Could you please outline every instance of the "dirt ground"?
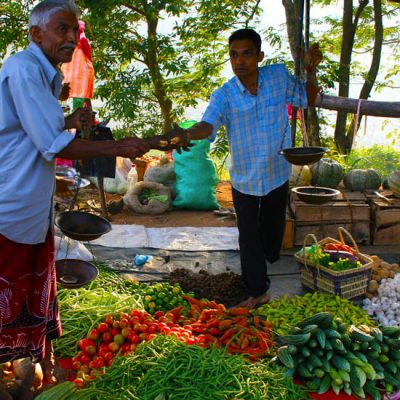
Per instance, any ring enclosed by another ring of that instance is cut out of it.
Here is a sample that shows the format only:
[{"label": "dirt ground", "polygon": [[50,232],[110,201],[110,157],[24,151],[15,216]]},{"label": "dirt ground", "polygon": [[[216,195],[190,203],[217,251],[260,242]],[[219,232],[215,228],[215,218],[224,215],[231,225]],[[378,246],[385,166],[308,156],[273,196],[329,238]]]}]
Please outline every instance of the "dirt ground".
[{"label": "dirt ground", "polygon": [[[202,227],[210,226],[211,227],[231,227],[236,226],[236,220],[231,216],[221,216],[217,215],[212,211],[197,211],[177,209],[171,210],[159,215],[144,215],[133,212],[125,205],[121,211],[114,215],[110,215],[110,221],[115,224],[132,224],[143,225],[147,227],[177,227],[181,226]],[[221,207],[226,208],[233,208],[230,182],[226,181],[221,181],[217,186],[216,191],[217,199]],[[100,201],[98,191],[92,184],[87,188],[81,189],[79,193],[78,202],[81,209],[87,207],[87,200],[95,200],[96,206],[100,207]],[[107,205],[112,201],[119,201],[121,196],[113,194],[106,194]]]}]

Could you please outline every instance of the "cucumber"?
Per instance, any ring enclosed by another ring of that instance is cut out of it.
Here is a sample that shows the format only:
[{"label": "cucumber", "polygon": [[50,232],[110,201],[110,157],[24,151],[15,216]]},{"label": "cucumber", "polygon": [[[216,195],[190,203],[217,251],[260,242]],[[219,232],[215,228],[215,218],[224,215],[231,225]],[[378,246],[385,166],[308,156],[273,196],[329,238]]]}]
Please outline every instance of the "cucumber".
[{"label": "cucumber", "polygon": [[299,345],[303,345],[307,343],[310,339],[311,338],[311,334],[309,333],[305,333],[307,334],[297,334],[280,336],[280,340],[285,343],[288,344]]},{"label": "cucumber", "polygon": [[308,359],[308,360],[314,368],[322,367],[323,365],[322,361],[319,358],[319,357],[314,354],[311,354]]},{"label": "cucumber", "polygon": [[329,374],[326,374],[321,381],[321,383],[320,387],[318,391],[319,394],[323,394],[328,391],[331,385],[331,378]]},{"label": "cucumber", "polygon": [[339,355],[335,354],[332,358],[331,363],[333,365],[339,370],[344,370],[342,371],[350,372],[350,370],[351,366],[349,362],[346,358],[342,357]]},{"label": "cucumber", "polygon": [[301,346],[300,351],[303,356],[303,357],[308,358],[311,354],[310,349],[309,351],[308,347],[304,347],[306,346],[302,347]]},{"label": "cucumber", "polygon": [[296,372],[300,377],[308,378],[312,378],[313,376],[311,372],[302,364],[297,367]]},{"label": "cucumber", "polygon": [[290,369],[295,367],[295,364],[292,355],[290,354],[287,346],[283,346],[278,349],[278,358],[283,365],[287,368]]},{"label": "cucumber", "polygon": [[341,339],[341,334],[335,330],[331,329],[326,329],[325,332],[327,338],[334,338]]},{"label": "cucumber", "polygon": [[297,346],[293,345],[288,345],[287,348],[288,346],[288,350],[291,355],[292,353],[292,355],[297,353],[298,351],[298,350]]},{"label": "cucumber", "polygon": [[327,312],[322,312],[315,314],[305,319],[298,324],[298,327],[303,328],[308,325],[314,324],[319,326],[323,328],[327,328],[331,324],[333,319],[333,315]]},{"label": "cucumber", "polygon": [[344,347],[343,343],[340,339],[336,338],[332,338],[327,341],[332,345],[333,350],[340,353],[345,353],[346,351]]},{"label": "cucumber", "polygon": [[319,326],[315,324],[309,324],[311,325],[307,325],[300,331],[304,334],[310,333],[312,334],[318,331],[319,330]]},{"label": "cucumber", "polygon": [[400,327],[388,326],[384,327],[383,326],[381,330],[383,335],[389,337],[394,337],[396,338],[400,336]]},{"label": "cucumber", "polygon": [[342,370],[339,369],[338,372],[339,375],[343,381],[344,382],[350,382],[350,377],[349,372]]},{"label": "cucumber", "polygon": [[323,349],[325,348],[326,340],[326,335],[324,330],[320,329],[315,333],[315,337],[317,341],[319,344],[319,346]]},{"label": "cucumber", "polygon": [[378,328],[377,327],[373,327],[372,329],[371,327],[371,332],[374,337],[379,341],[377,342],[383,342],[383,335],[382,331]]},{"label": "cucumber", "polygon": [[360,329],[353,325],[351,325],[349,329],[349,334],[351,338],[357,341],[362,342],[369,342],[373,340],[375,338],[374,337],[364,332]]},{"label": "cucumber", "polygon": [[364,386],[364,389],[367,394],[369,394],[372,399],[373,400],[381,400],[382,396],[380,392],[376,387],[373,381],[368,380]]},{"label": "cucumber", "polygon": [[372,365],[370,363],[366,362],[363,366],[361,366],[362,369],[365,373],[367,377],[367,379],[373,380],[376,379],[376,372]]},{"label": "cucumber", "polygon": [[394,377],[391,373],[385,370],[383,372],[385,383],[387,383],[394,386],[396,388],[398,388],[400,385],[400,381]]}]

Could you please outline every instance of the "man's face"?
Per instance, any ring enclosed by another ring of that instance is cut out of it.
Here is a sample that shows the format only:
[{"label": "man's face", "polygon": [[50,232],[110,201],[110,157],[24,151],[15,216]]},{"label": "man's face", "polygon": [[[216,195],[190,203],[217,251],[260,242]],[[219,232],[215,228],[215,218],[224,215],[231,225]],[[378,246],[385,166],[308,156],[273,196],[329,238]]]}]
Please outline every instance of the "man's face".
[{"label": "man's face", "polygon": [[245,77],[250,76],[257,73],[258,63],[262,60],[264,56],[264,52],[257,52],[256,46],[252,41],[247,39],[241,40],[235,40],[230,44],[229,49],[230,60],[233,71],[236,76],[241,77]]},{"label": "man's face", "polygon": [[30,32],[32,39],[42,50],[53,65],[56,66],[61,63],[66,63],[72,60],[73,53],[78,41],[78,21],[76,17],[72,12],[63,11],[53,14],[46,27],[43,29],[37,26],[30,27]]}]

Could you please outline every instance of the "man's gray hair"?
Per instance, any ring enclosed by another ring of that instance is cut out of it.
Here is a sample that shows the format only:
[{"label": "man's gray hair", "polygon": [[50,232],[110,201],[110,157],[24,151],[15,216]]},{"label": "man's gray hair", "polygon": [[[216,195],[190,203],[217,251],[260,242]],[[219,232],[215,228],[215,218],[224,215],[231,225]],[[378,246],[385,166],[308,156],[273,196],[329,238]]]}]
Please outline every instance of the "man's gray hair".
[{"label": "man's gray hair", "polygon": [[[33,26],[38,26],[44,29],[47,25],[53,14],[64,11],[70,12],[76,15],[77,19],[79,19],[80,15],[79,9],[73,0],[45,0],[36,5],[31,12],[29,20],[29,29]],[[31,40],[30,34],[28,39]]]}]

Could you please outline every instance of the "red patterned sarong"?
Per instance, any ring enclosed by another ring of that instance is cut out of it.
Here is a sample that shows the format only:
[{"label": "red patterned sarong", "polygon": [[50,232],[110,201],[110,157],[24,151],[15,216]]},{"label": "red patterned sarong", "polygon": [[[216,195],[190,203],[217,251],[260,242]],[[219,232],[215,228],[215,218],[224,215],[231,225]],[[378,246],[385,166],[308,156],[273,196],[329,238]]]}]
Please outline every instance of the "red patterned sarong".
[{"label": "red patterned sarong", "polygon": [[44,357],[45,342],[61,336],[61,327],[56,298],[56,285],[54,239],[50,231],[44,243],[35,245],[22,244],[14,242],[0,235],[0,363],[21,358],[30,357],[37,362]]}]

